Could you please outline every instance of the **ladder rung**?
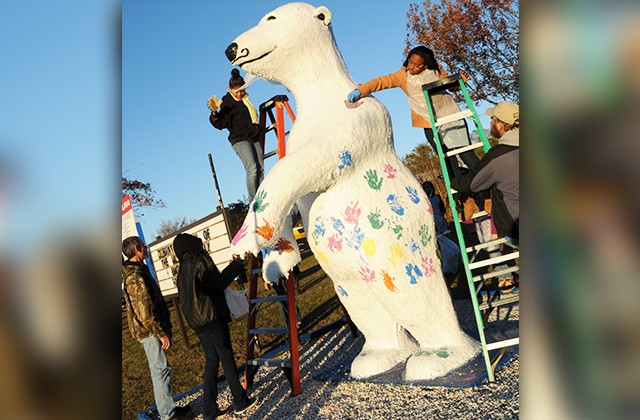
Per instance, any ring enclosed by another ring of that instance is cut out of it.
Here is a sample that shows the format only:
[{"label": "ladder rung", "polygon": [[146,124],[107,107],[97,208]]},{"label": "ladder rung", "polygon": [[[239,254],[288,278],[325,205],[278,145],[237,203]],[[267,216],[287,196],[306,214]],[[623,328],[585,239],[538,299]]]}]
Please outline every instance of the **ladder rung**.
[{"label": "ladder rung", "polygon": [[501,348],[517,345],[519,344],[519,337],[501,341],[487,344],[486,347],[488,351],[496,349]]},{"label": "ladder rung", "polygon": [[493,278],[498,277],[504,274],[513,273],[511,272],[519,271],[519,267],[518,265],[510,267],[489,273],[483,274],[476,276],[473,277],[473,281],[475,282],[483,280],[487,280]]},{"label": "ladder rung", "polygon": [[473,270],[477,268],[484,267],[489,265],[496,264],[507,261],[512,260],[519,258],[519,250],[505,255],[476,262],[469,264],[469,270]]},{"label": "ladder rung", "polygon": [[498,299],[483,303],[480,306],[480,310],[485,310],[491,308],[495,308],[509,304],[519,301],[519,294],[515,294],[511,296],[505,296],[503,295]]},{"label": "ladder rung", "polygon": [[473,219],[479,218],[480,217],[487,216],[488,214],[487,212],[483,210],[473,214],[471,217]]},{"label": "ladder rung", "polygon": [[446,156],[449,157],[450,156],[454,156],[465,152],[471,150],[484,146],[482,142],[478,142],[472,144],[468,146],[457,148],[448,152],[447,152]]},{"label": "ladder rung", "polygon": [[277,359],[259,358],[255,358],[257,359],[248,360],[246,364],[257,366],[261,365],[262,366],[266,366],[287,367],[291,367],[291,361],[288,359]]},{"label": "ladder rung", "polygon": [[427,84],[423,84],[422,87],[423,91],[427,91],[430,93],[434,93],[439,92],[445,90],[449,88],[458,87],[459,85],[458,80],[461,79],[461,75],[459,73],[443,78],[441,78],[433,82]]},{"label": "ladder rung", "polygon": [[506,242],[506,238],[502,237],[491,241],[486,242],[466,248],[466,252],[469,253],[474,251],[478,251],[482,249],[497,245],[499,245]]},{"label": "ladder rung", "polygon": [[275,149],[265,154],[263,158],[264,159],[268,158],[277,154],[278,153]]},{"label": "ladder rung", "polygon": [[259,298],[257,298],[251,299],[251,303],[275,302],[278,301],[287,301],[287,296],[285,295],[276,295],[274,296],[270,296]]},{"label": "ladder rung", "polygon": [[473,116],[473,112],[471,110],[467,109],[456,113],[445,116],[436,120],[435,127],[439,127],[445,124],[462,119]]},{"label": "ladder rung", "polygon": [[270,328],[259,328],[251,329],[249,330],[249,334],[257,335],[260,334],[288,334],[289,331],[287,327],[274,327]]},{"label": "ladder rung", "polygon": [[270,131],[274,129],[275,129],[276,125],[275,121],[274,123],[273,123],[266,128],[264,132],[265,132],[265,133]]}]

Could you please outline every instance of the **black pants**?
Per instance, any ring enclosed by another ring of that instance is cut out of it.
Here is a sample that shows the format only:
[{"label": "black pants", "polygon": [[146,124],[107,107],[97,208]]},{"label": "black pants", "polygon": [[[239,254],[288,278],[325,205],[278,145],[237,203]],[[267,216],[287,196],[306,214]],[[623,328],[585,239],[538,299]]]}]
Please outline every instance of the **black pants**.
[{"label": "black pants", "polygon": [[[474,150],[470,150],[460,154],[459,156],[468,168],[470,170],[474,168],[479,161],[479,158],[475,154]],[[461,175],[457,162],[456,155],[445,159],[449,173],[454,177]],[[424,128],[425,135],[436,156],[437,154],[437,149],[434,138],[433,132],[431,128]],[[450,150],[442,143],[441,144],[444,155]]]},{"label": "black pants", "polygon": [[205,356],[205,362],[203,382],[203,388],[204,394],[203,401],[204,405],[203,416],[205,420],[214,419],[218,409],[217,398],[218,369],[221,361],[223,370],[233,396],[234,402],[236,407],[245,407],[248,403],[248,398],[246,392],[240,382],[233,354],[228,324],[222,323],[211,329],[198,334],[199,339],[203,348]]}]

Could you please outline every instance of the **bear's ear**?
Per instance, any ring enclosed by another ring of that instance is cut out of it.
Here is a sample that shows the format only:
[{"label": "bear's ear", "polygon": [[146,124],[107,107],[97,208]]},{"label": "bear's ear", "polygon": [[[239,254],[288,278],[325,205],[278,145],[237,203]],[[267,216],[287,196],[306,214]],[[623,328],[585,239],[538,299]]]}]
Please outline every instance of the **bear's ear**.
[{"label": "bear's ear", "polygon": [[330,24],[332,15],[329,9],[328,8],[324,6],[319,6],[314,12],[313,17],[318,19],[322,21],[323,22],[326,27]]}]

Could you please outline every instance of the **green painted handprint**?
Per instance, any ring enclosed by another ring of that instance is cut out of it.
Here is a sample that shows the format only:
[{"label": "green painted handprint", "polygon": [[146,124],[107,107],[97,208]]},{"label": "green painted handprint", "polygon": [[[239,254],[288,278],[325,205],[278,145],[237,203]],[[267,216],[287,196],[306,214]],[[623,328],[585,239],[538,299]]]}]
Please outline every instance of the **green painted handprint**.
[{"label": "green painted handprint", "polygon": [[421,239],[421,243],[423,246],[427,246],[427,245],[431,240],[432,236],[429,232],[429,230],[427,226],[423,224],[419,230],[419,234]]},{"label": "green painted handprint", "polygon": [[402,233],[403,228],[401,225],[397,224],[392,228],[392,229],[395,234],[397,235],[397,239],[399,239],[402,237]]},{"label": "green painted handprint", "polygon": [[264,211],[265,209],[269,204],[264,201],[266,199],[267,193],[267,192],[263,190],[258,192],[254,199],[253,207],[253,211],[257,213]]},{"label": "green painted handprint", "polygon": [[376,190],[380,190],[382,182],[383,182],[383,178],[378,178],[377,171],[375,170],[368,170],[364,178],[367,180],[368,184],[372,189]]},{"label": "green painted handprint", "polygon": [[380,211],[381,210],[377,209],[375,211],[368,214],[368,219],[373,229],[380,229],[384,224],[384,222],[380,220]]}]

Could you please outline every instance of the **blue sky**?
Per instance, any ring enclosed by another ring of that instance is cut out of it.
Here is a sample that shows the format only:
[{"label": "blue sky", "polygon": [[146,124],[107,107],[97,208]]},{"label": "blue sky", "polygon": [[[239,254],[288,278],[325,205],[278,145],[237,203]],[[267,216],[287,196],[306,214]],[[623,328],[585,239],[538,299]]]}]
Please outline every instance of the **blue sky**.
[{"label": "blue sky", "polygon": [[[165,201],[166,208],[145,210],[141,221],[147,240],[152,241],[161,221],[180,217],[199,219],[215,211],[218,202],[207,155],[212,153],[224,205],[240,200],[246,193],[243,167],[227,140],[228,132],[215,130],[208,121],[207,97],[214,94],[220,97],[225,93],[232,67],[224,55],[225,48],[239,35],[256,24],[265,14],[287,2],[279,1],[169,1],[125,0],[123,4],[122,75],[122,171],[125,176],[151,183],[159,198]],[[360,82],[398,70],[402,63],[406,30],[406,17],[411,1],[331,1],[314,4],[327,6],[332,12],[332,24],[337,43],[354,80]],[[409,110],[406,97],[400,89],[392,89],[375,94],[389,110],[392,118],[396,149],[401,157],[425,140],[422,130],[411,127]],[[288,93],[284,87],[259,80],[249,87],[248,92],[256,106],[275,95]],[[267,151],[275,148],[275,134],[267,133]],[[274,156],[266,161],[267,172],[276,160]]]},{"label": "blue sky", "polygon": [[119,2],[78,0],[59,2],[26,0],[0,2],[0,56],[2,60],[2,79],[0,91],[0,157],[4,176],[8,172],[7,197],[1,196],[1,216],[8,221],[2,230],[10,238],[3,250],[8,254],[28,255],[23,251],[26,247],[59,240],[63,235],[85,235],[88,230],[112,229],[120,221],[113,216],[120,194],[112,182],[119,171],[120,143],[119,46]]},{"label": "blue sky", "polygon": [[[161,220],[182,217],[197,220],[213,212],[218,204],[206,154],[213,154],[225,205],[246,195],[243,168],[227,141],[227,132],[214,130],[208,122],[207,98],[212,94],[223,95],[232,69],[222,52],[235,37],[256,24],[262,16],[285,1],[159,0],[65,0],[61,3],[39,0],[0,2],[0,56],[3,64],[0,103],[0,158],[3,172],[9,172],[8,195],[0,204],[1,231],[11,241],[1,250],[8,254],[21,254],[31,245],[56,243],[65,235],[85,236],[90,232],[120,231],[120,174],[150,183],[168,207],[157,210],[147,210],[141,221],[147,239],[152,240]],[[353,1],[322,1],[333,13],[332,25],[340,50],[355,81],[360,82],[397,70],[402,62],[409,0]],[[425,139],[421,130],[412,128],[405,96],[398,88],[375,94],[391,112],[397,152],[402,157]],[[285,88],[258,81],[248,89],[256,105],[276,94],[286,93]],[[276,139],[270,132],[268,140],[272,146]],[[267,170],[273,165],[273,159],[267,161]]]}]

